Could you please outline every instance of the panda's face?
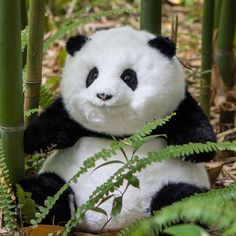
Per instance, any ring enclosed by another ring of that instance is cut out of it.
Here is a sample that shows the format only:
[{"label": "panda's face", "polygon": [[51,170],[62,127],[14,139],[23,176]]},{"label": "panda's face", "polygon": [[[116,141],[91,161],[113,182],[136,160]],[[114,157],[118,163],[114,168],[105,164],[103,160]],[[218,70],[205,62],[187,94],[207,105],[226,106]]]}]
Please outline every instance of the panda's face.
[{"label": "panda's face", "polygon": [[184,97],[185,86],[183,73],[177,60],[171,53],[164,54],[148,44],[155,36],[146,32],[134,30],[128,27],[101,31],[93,35],[77,52],[70,53],[74,55],[68,59],[65,66],[61,83],[61,92],[67,110],[73,119],[85,127],[94,131],[117,135],[126,135],[134,133],[137,129],[142,127],[145,123],[159,117],[163,117],[173,111]]}]

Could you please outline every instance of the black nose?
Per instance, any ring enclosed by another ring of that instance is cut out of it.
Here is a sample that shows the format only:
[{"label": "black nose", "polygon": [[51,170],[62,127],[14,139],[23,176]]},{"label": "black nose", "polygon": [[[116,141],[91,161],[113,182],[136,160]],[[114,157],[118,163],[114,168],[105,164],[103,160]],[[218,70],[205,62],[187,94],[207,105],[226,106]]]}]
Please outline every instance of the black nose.
[{"label": "black nose", "polygon": [[103,93],[98,93],[97,96],[98,98],[104,101],[108,100],[112,98],[112,95]]}]

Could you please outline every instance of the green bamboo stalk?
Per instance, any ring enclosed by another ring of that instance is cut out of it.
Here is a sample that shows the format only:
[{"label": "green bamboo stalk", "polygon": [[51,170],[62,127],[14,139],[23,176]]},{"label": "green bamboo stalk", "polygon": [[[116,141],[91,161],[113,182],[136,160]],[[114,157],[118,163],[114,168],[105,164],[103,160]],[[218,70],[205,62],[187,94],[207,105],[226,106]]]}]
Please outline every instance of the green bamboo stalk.
[{"label": "green bamboo stalk", "polygon": [[23,101],[22,74],[21,51],[21,39],[20,31],[21,27],[20,22],[20,2],[13,0],[1,0],[0,3],[0,65],[0,130],[3,147],[6,158],[6,163],[9,169],[10,179],[13,183],[24,176],[24,162],[23,139]]},{"label": "green bamboo stalk", "polygon": [[[28,24],[28,13],[27,0],[20,0],[21,14],[21,30],[24,30],[25,28]],[[24,52],[22,54],[22,66],[24,69],[24,67],[26,63],[27,49],[25,48]]]},{"label": "green bamboo stalk", "polygon": [[214,29],[217,29],[219,25],[220,13],[222,4],[222,0],[215,0],[214,11]]},{"label": "green bamboo stalk", "polygon": [[21,28],[22,30],[27,26],[28,22],[28,15],[27,17],[28,13],[27,0],[20,0],[21,16]]},{"label": "green bamboo stalk", "polygon": [[140,29],[148,31],[156,35],[160,35],[161,33],[161,27],[162,7],[162,0],[141,0],[141,8]]},{"label": "green bamboo stalk", "polygon": [[217,46],[216,59],[216,63],[223,81],[226,88],[227,89],[231,88],[234,84],[233,73],[233,45],[235,29],[236,9],[236,1],[234,0],[225,0],[223,1],[222,2],[222,6],[220,15],[219,30]]},{"label": "green bamboo stalk", "polygon": [[213,33],[214,11],[214,0],[205,0],[204,3],[203,13],[202,24],[202,59],[201,70],[201,74],[200,103],[204,112],[208,117],[209,115],[210,104],[211,92],[211,79],[212,57],[212,43]]},{"label": "green bamboo stalk", "polygon": [[[26,75],[25,86],[25,90],[24,111],[26,112],[31,109],[38,108],[39,105],[40,91],[42,72],[42,66],[43,46],[44,24],[45,4],[45,0],[30,0],[29,19],[29,36],[28,41],[27,60]],[[27,127],[34,117],[38,115],[35,113],[30,116],[25,116],[25,124]]]}]

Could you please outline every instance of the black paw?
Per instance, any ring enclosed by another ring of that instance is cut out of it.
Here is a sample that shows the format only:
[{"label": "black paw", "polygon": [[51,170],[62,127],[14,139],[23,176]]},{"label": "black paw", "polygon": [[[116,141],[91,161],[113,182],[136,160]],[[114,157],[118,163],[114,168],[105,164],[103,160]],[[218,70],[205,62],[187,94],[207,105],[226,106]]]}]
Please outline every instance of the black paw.
[{"label": "black paw", "polygon": [[[34,199],[35,203],[40,206],[44,206],[44,202],[48,196],[54,196],[63,185],[64,185],[65,181],[55,174],[51,173],[44,173],[37,176],[29,177],[21,180],[17,183],[23,188],[24,191],[32,193],[32,199]],[[72,201],[74,196],[73,191],[69,188],[62,194],[54,206],[46,217],[41,223],[46,224],[64,225],[71,217],[71,211],[70,206],[74,205],[74,201],[71,205],[71,199]]]}]

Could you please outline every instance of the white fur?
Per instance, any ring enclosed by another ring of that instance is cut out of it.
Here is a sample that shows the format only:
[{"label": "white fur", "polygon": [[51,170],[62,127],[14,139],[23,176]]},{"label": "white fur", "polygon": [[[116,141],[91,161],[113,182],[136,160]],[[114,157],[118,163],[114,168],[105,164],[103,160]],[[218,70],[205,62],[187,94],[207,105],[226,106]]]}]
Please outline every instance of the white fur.
[{"label": "white fur", "polygon": [[[131,186],[125,194],[124,197],[123,206],[121,214],[116,220],[114,219],[107,225],[106,230],[117,230],[133,222],[137,219],[149,215],[149,209],[152,198],[163,185],[169,182],[177,183],[182,182],[193,184],[200,187],[209,187],[209,181],[204,167],[200,164],[196,164],[188,163],[178,159],[173,159],[153,164],[135,175],[140,179],[140,190]],[[77,172],[79,168],[86,159],[110,144],[111,141],[107,139],[84,137],[79,140],[73,147],[58,151],[58,152],[46,160],[42,169],[41,172],[55,172],[62,178],[67,181]],[[95,188],[101,184],[111,176],[117,169],[121,167],[121,164],[109,164],[111,165],[104,166],[92,172],[92,170],[88,173],[81,176],[76,184],[70,184],[75,194],[76,202],[78,206],[85,202]],[[106,217],[102,214],[91,211],[87,211],[84,223],[79,227],[83,230],[94,232],[98,232],[102,227],[106,221]],[[159,150],[167,144],[162,140],[153,140],[144,144],[136,154],[143,158],[149,151],[155,150]],[[109,214],[111,210],[112,200],[112,199],[102,204],[101,207]],[[110,160],[125,160],[121,152],[115,156]],[[130,157],[132,153],[131,149],[126,149],[125,151],[128,157]],[[99,165],[105,161],[100,161],[96,164]],[[117,190],[114,194],[121,195]]]},{"label": "white fur", "polygon": [[[148,41],[156,36],[143,31],[137,31],[129,27],[122,27],[122,28],[106,30],[95,33],[87,43],[72,57],[68,58],[63,73],[61,84],[61,92],[64,99],[67,110],[74,119],[82,124],[89,129],[116,135],[132,134],[139,128],[143,126],[146,122],[166,115],[173,111],[184,97],[185,85],[183,72],[178,61],[175,57],[171,60],[164,56],[157,50],[148,46]],[[120,76],[126,68],[131,68],[137,73],[138,81],[137,89],[133,91],[121,80]],[[97,67],[99,71],[99,76],[89,88],[86,88],[85,83],[88,73],[93,67]],[[113,94],[113,98],[105,102],[96,97],[97,93]]]},{"label": "white fur", "polygon": [[[148,41],[156,36],[146,32],[134,30],[128,27],[96,32],[87,43],[72,57],[68,58],[63,73],[61,85],[61,92],[66,108],[73,119],[89,129],[95,131],[116,135],[132,134],[147,122],[166,115],[175,110],[178,105],[184,97],[185,87],[184,76],[178,61],[175,57],[171,60],[164,56],[157,50],[148,46]],[[122,211],[117,220],[113,219],[105,228],[111,230],[120,229],[138,218],[148,215],[152,197],[163,185],[169,182],[184,182],[203,187],[210,187],[206,172],[201,164],[192,164],[176,159],[173,159],[154,164],[137,174],[140,181],[140,190],[132,187],[125,193]],[[110,140],[106,139],[83,137],[72,147],[60,150],[46,161],[41,172],[49,171],[54,172],[66,180],[75,174],[85,159],[109,145]],[[76,203],[80,205],[86,201],[94,189],[108,178],[119,168],[121,164],[112,164],[81,176],[77,184],[70,184],[75,194]],[[106,220],[104,214],[89,211],[81,228],[87,230],[95,232],[100,230]],[[138,83],[137,89],[133,92],[119,77],[126,68],[131,68],[137,73]],[[166,146],[164,140],[152,140],[141,147],[137,154],[144,157],[149,151],[158,150]],[[86,79],[89,72],[93,67],[97,67],[99,71],[99,77],[86,89]],[[97,93],[113,94],[113,98],[104,103],[96,97]],[[110,214],[112,198],[100,206]],[[125,160],[121,152],[112,159],[119,160]],[[125,150],[130,157],[132,150]],[[102,160],[96,164],[102,164]]]}]

